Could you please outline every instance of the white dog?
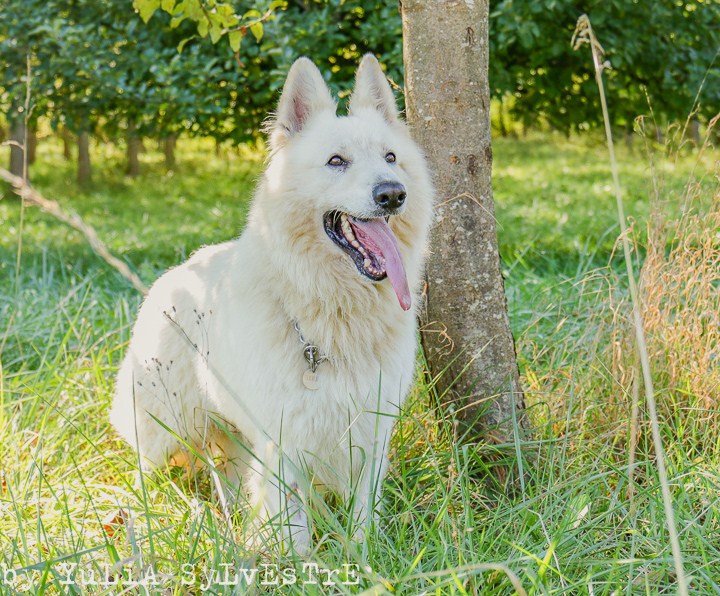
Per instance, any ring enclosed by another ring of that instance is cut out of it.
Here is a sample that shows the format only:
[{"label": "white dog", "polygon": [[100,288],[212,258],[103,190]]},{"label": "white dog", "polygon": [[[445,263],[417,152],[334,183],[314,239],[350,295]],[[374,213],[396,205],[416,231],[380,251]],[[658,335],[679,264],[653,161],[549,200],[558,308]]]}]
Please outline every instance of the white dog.
[{"label": "white dog", "polygon": [[336,116],[336,105],[318,69],[305,57],[296,61],[288,74],[275,118],[268,124],[270,159],[255,194],[245,230],[237,240],[200,249],[187,262],[165,273],[153,286],[138,315],[128,351],[119,373],[111,418],[118,431],[140,452],[143,468],[161,466],[178,454],[214,444],[222,450],[225,476],[234,487],[246,486],[264,521],[280,523],[284,541],[303,553],[311,546],[307,499],[312,482],[323,484],[346,498],[354,497],[353,509],[359,527],[376,502],[388,462],[388,446],[393,423],[414,379],[416,347],[416,306],[434,194],[425,161],[398,115],[393,93],[376,59],[367,54],[359,66],[347,116]]}]

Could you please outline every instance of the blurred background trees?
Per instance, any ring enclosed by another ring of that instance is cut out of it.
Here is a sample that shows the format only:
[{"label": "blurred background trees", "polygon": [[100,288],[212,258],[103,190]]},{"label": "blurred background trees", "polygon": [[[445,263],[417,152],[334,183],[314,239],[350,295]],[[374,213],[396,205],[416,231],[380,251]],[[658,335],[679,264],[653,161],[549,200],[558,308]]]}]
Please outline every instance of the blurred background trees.
[{"label": "blurred background trees", "polygon": [[[379,56],[399,89],[403,80],[401,25],[396,3],[377,0],[178,0],[105,0],[5,0],[0,8],[0,105],[2,133],[24,145],[25,135],[30,163],[38,119],[44,119],[64,139],[68,157],[73,139],[78,150],[78,180],[85,184],[91,177],[89,138],[123,144],[127,152],[127,173],[137,175],[142,138],[152,137],[163,143],[168,166],[174,167],[174,142],[179,134],[212,137],[219,143],[256,141],[263,120],[274,107],[287,68],[298,55],[309,55],[331,79],[330,84],[342,99],[349,91],[358,58],[368,50]],[[607,74],[611,97],[620,98],[611,106],[616,125],[630,131],[636,115],[652,113],[661,125],[684,120],[693,112],[696,126],[708,121],[720,104],[720,5],[713,0],[659,1],[595,0],[583,4],[601,35],[611,67]],[[540,125],[564,131],[592,128],[599,123],[598,101],[589,62],[570,48],[570,38],[581,9],[571,0],[532,1],[498,0],[491,3],[490,36],[490,89],[499,113],[495,121],[501,135]],[[30,104],[25,106],[28,60],[30,68]]]},{"label": "blurred background trees", "polygon": [[592,66],[581,53],[571,51],[569,43],[581,12],[589,15],[602,40],[611,69],[605,71],[609,97],[616,98],[611,107],[615,125],[631,128],[635,116],[652,113],[663,123],[683,121],[697,109],[697,118],[705,123],[716,114],[720,104],[720,4],[712,0],[658,0],[651,2],[640,0],[593,0],[580,4],[571,0],[544,0],[540,2],[519,2],[515,0],[491,1],[491,52],[490,75],[493,97],[506,100],[512,117],[529,127],[545,121],[556,129],[568,131],[600,125],[601,115]]}]

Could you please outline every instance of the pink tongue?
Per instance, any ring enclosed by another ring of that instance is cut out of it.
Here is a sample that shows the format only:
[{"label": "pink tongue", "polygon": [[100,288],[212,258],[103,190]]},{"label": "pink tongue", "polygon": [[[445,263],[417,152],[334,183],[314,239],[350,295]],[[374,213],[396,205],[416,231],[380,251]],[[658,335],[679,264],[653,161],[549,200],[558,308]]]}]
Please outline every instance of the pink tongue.
[{"label": "pink tongue", "polygon": [[406,311],[410,309],[412,300],[405,270],[398,248],[397,240],[386,221],[382,218],[369,220],[358,220],[354,218],[349,218],[357,236],[372,248],[377,250],[385,259],[385,270],[402,308]]}]

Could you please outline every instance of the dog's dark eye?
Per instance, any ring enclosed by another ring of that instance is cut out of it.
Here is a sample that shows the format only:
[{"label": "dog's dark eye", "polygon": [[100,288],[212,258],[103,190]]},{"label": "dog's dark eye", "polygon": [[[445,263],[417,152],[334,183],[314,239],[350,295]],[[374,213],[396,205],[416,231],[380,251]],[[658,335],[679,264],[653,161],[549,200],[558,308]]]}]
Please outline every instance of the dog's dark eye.
[{"label": "dog's dark eye", "polygon": [[396,155],[392,152],[388,152],[385,156],[385,161],[388,163],[395,163],[396,161]]},{"label": "dog's dark eye", "polygon": [[340,167],[348,165],[348,161],[339,155],[334,155],[328,160],[327,165],[334,167]]}]

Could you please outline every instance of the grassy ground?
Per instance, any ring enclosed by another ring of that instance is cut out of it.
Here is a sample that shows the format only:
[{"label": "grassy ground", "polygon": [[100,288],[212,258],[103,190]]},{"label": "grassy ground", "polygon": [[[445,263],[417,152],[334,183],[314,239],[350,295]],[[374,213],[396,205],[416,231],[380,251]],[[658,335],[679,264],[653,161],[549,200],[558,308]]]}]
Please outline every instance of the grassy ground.
[{"label": "grassy ground", "polygon": [[[608,169],[602,145],[547,135],[495,143],[495,184],[500,241],[510,309],[529,405],[538,430],[523,462],[524,483],[509,487],[504,481],[501,455],[488,445],[452,446],[452,425],[436,417],[430,388],[419,383],[395,437],[394,466],[386,485],[387,509],[363,548],[348,541],[342,509],[316,514],[316,536],[321,544],[311,560],[318,568],[345,570],[345,576],[330,578],[301,561],[255,559],[237,544],[238,521],[226,522],[206,478],[198,483],[176,474],[154,476],[142,490],[134,488],[135,456],[109,429],[106,416],[117,369],[140,297],[91,252],[81,237],[39,212],[25,210],[19,250],[20,208],[13,199],[0,201],[0,459],[0,593],[118,594],[120,579],[143,581],[147,591],[166,594],[300,593],[503,594],[672,594],[676,588],[656,470],[643,408],[636,424],[639,439],[630,443],[633,351],[628,348],[624,282],[613,254],[617,233]],[[81,214],[149,283],[165,268],[182,260],[197,246],[230,238],[241,229],[252,184],[261,163],[230,154],[218,160],[208,145],[181,144],[179,171],[166,173],[156,152],[144,155],[145,174],[135,181],[122,176],[117,152],[96,147],[95,186],[79,192],[71,166],[63,161],[57,144],[43,143],[32,176],[39,190]],[[674,355],[658,352],[664,435],[686,572],[691,576],[692,594],[720,594],[720,451],[713,423],[718,401],[704,401],[704,409],[686,407],[694,387],[662,374]],[[670,214],[677,213],[693,170],[700,181],[696,194],[704,209],[714,191],[708,171],[717,155],[652,161],[637,148],[635,155],[621,152],[621,174],[640,245],[646,245],[653,184],[660,185]],[[259,577],[234,587],[234,571],[259,567]],[[276,579],[273,564],[286,575]]]}]

